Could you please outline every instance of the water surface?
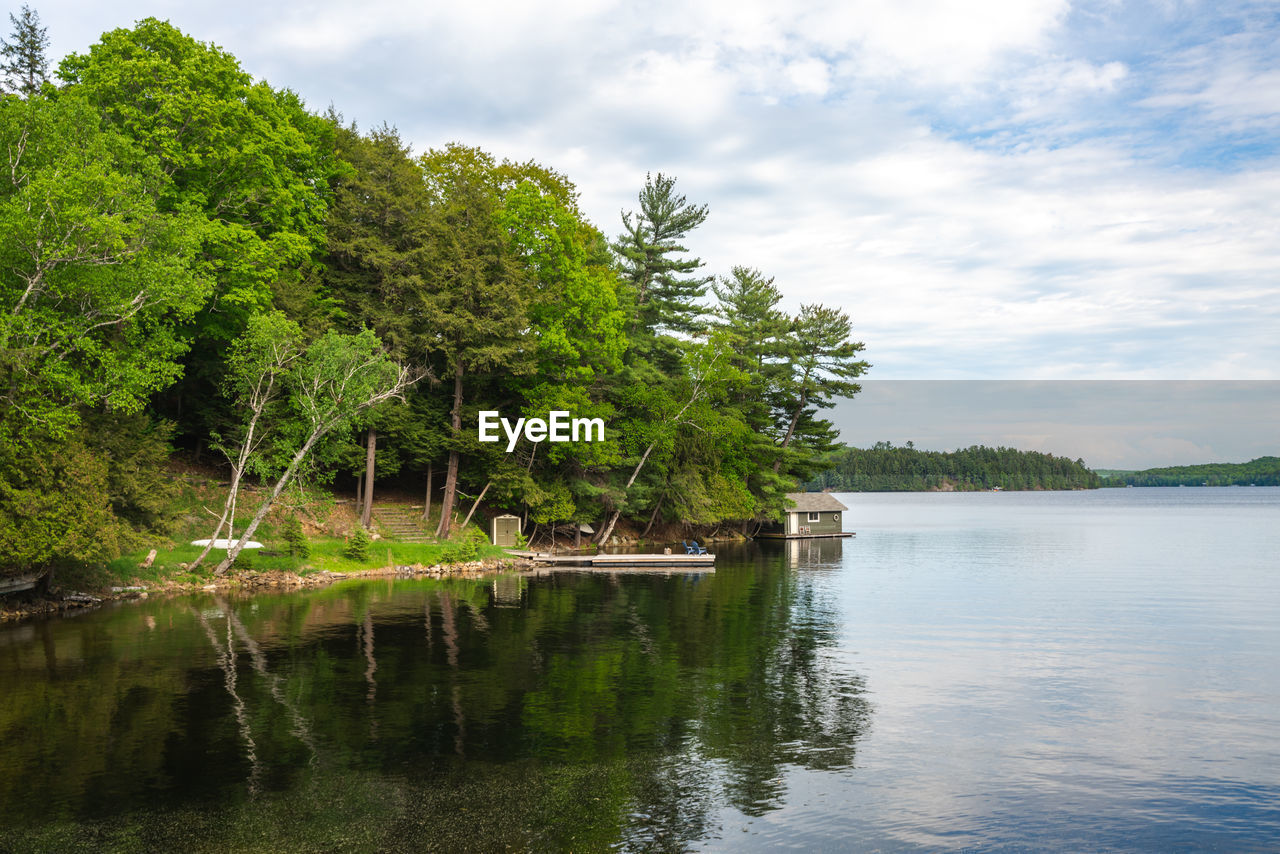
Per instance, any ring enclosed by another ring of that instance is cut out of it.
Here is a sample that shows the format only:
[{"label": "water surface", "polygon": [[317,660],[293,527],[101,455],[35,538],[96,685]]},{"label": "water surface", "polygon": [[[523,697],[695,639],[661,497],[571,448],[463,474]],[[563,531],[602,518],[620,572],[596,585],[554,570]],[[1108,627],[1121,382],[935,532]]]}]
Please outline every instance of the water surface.
[{"label": "water surface", "polygon": [[122,605],[77,617],[0,629],[0,850],[57,851],[767,850],[1275,850],[1280,841],[1280,488],[841,496],[857,538],[721,547],[715,574],[557,574],[472,581],[360,581],[309,592],[239,598],[200,596]]}]

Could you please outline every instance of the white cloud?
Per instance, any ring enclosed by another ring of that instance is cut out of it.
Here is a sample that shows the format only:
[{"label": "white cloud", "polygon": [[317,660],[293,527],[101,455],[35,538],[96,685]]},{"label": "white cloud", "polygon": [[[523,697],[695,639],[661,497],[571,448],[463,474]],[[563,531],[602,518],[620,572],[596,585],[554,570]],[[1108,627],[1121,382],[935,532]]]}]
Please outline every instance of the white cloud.
[{"label": "white cloud", "polygon": [[[644,5],[613,3],[416,5],[371,0],[353,12],[345,3],[251,6],[234,2],[217,5],[141,3],[134,15],[157,14],[236,53],[249,71],[300,91],[317,108],[333,103],[364,126],[390,120],[420,149],[457,139],[515,159],[536,158],[567,173],[580,186],[583,208],[606,234],[617,233],[619,209],[632,207],[647,170],[677,175],[679,191],[711,207],[711,219],[688,242],[717,274],[740,262],[774,274],[793,308],[801,301],[835,302],[850,311],[879,376],[1280,377],[1280,246],[1280,170],[1272,128],[1280,89],[1274,26],[1219,20],[1208,7],[1138,9],[1122,3],[1072,9],[1065,0],[978,3],[931,0],[778,4],[755,1]],[[55,47],[82,49],[103,29],[129,24],[101,6],[46,14],[52,32],[81,32],[82,41]],[[1242,128],[1250,148],[1233,148]]]}]

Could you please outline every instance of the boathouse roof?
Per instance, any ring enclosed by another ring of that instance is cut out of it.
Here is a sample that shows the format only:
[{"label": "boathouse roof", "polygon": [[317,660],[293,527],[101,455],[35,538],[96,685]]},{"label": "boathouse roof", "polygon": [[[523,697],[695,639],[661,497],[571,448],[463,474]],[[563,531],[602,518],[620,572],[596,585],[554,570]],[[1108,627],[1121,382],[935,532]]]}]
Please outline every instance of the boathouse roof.
[{"label": "boathouse roof", "polygon": [[786,497],[796,505],[788,512],[808,512],[841,511],[849,509],[828,493],[809,493],[788,493]]}]

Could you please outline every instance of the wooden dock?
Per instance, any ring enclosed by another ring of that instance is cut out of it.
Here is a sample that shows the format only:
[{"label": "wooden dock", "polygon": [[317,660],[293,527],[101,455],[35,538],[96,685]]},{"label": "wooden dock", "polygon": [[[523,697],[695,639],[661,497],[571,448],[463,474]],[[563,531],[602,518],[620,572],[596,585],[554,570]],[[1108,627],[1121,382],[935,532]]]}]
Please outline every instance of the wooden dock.
[{"label": "wooden dock", "polygon": [[589,568],[593,570],[636,569],[650,568],[667,570],[682,569],[701,572],[714,571],[715,554],[694,555],[686,554],[626,554],[612,553],[590,554],[554,554],[538,552],[509,550],[509,554],[541,564],[571,568]]}]

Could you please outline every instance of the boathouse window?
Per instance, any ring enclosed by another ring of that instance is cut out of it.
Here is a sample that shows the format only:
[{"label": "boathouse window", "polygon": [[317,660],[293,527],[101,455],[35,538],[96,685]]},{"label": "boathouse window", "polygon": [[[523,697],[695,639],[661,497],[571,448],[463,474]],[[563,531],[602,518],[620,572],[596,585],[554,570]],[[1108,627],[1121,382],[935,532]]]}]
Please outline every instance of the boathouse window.
[{"label": "boathouse window", "polygon": [[820,513],[816,512],[809,512],[807,515],[807,522],[816,522],[820,521]]}]

